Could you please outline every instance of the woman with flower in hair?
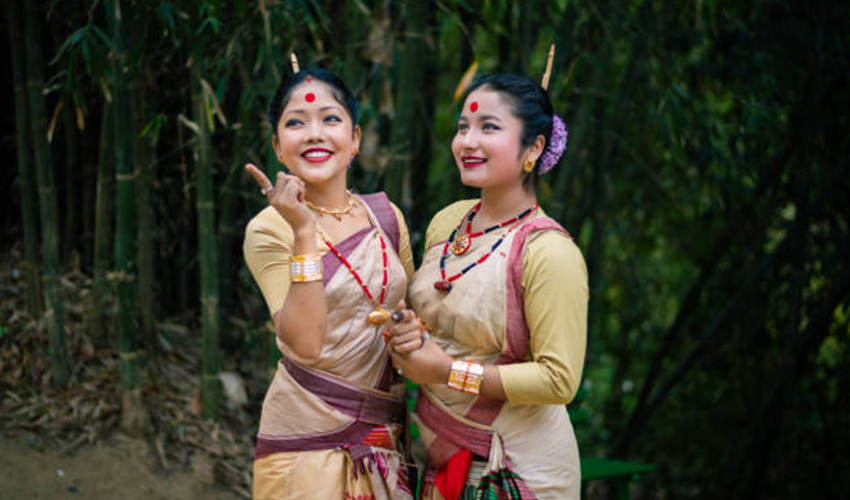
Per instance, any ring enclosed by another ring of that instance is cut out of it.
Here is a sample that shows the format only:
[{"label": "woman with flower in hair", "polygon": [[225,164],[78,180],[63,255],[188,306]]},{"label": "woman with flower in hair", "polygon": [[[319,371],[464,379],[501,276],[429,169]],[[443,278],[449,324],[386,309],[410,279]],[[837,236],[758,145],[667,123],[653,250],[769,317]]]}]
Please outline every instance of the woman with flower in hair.
[{"label": "woman with flower in hair", "polygon": [[[356,195],[347,190],[347,171],[359,148],[358,102],[341,80],[327,70],[311,68],[302,71],[296,70],[278,88],[269,111],[274,152],[290,174],[279,172],[273,184],[255,165],[246,166],[270,204],[247,225],[244,246],[245,259],[265,299],[275,330],[277,347],[283,354],[263,403],[254,461],[253,498],[259,500],[306,499],[411,499],[403,441],[406,407],[403,400],[404,384],[392,368],[380,328],[404,295],[413,266],[405,220],[383,193]],[[414,332],[407,339],[419,346],[421,334]]]},{"label": "woman with flower in hair", "polygon": [[[585,352],[588,293],[587,274],[583,256],[566,231],[540,209],[534,190],[537,177],[555,167],[566,147],[567,130],[562,120],[554,113],[546,90],[523,76],[500,74],[483,77],[472,85],[464,101],[451,147],[463,184],[481,189],[481,199],[460,201],[446,207],[433,218],[426,233],[426,251],[421,268],[415,273],[407,293],[413,310],[406,310],[404,321],[389,324],[391,355],[396,366],[421,388],[414,417],[428,452],[428,467],[424,480],[423,499],[529,498],[548,499],[579,498],[580,470],[576,438],[565,407],[579,388]],[[403,342],[411,332],[427,328],[431,335],[420,347]]]}]

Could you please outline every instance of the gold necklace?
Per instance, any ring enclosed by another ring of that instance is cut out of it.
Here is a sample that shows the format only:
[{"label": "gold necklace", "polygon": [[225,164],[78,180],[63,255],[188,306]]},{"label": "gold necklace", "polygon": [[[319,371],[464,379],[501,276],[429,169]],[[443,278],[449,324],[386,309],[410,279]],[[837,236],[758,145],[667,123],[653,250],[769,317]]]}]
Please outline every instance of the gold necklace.
[{"label": "gold necklace", "polygon": [[340,209],[331,209],[313,204],[305,199],[304,202],[310,208],[318,212],[320,217],[325,214],[333,216],[337,221],[341,221],[343,215],[350,214],[354,207],[354,197],[350,191],[346,190],[348,197],[348,204],[346,208]]}]

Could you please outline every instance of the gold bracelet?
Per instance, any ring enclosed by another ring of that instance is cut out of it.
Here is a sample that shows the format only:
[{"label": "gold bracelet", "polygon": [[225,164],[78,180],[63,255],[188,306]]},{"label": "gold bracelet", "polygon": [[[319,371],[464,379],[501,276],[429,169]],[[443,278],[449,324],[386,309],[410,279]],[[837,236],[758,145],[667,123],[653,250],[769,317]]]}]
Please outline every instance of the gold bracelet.
[{"label": "gold bracelet", "polygon": [[323,280],[322,258],[318,253],[310,254],[292,255],[290,259],[290,282],[309,282]]},{"label": "gold bracelet", "polygon": [[448,387],[461,392],[475,395],[479,394],[481,383],[483,379],[484,369],[484,365],[470,361],[454,361],[452,364],[448,382]]}]

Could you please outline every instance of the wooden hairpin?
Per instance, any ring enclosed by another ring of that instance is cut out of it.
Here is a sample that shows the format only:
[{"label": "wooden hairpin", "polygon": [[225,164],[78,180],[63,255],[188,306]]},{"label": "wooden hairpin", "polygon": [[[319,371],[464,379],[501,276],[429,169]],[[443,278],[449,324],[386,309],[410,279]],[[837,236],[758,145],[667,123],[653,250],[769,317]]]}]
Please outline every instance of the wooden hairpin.
[{"label": "wooden hairpin", "polygon": [[555,51],[555,43],[551,44],[549,51],[547,63],[545,72],[542,79],[541,86],[545,91],[548,86],[551,74],[553,62]]},{"label": "wooden hairpin", "polygon": [[293,73],[297,73],[300,71],[297,57],[294,51],[292,51],[291,54],[291,62]]}]

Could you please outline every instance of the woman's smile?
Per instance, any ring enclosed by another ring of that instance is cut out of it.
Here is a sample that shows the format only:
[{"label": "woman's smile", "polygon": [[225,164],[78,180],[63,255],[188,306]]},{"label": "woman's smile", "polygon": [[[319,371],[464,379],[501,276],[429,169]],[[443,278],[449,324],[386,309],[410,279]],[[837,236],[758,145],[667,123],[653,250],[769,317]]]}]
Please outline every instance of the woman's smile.
[{"label": "woman's smile", "polygon": [[463,155],[461,158],[461,163],[463,168],[470,169],[479,167],[483,165],[487,161],[486,158],[476,156],[468,155]]},{"label": "woman's smile", "polygon": [[328,160],[333,156],[333,152],[327,149],[323,148],[309,148],[301,155],[306,161],[313,163],[320,163],[324,162]]}]

